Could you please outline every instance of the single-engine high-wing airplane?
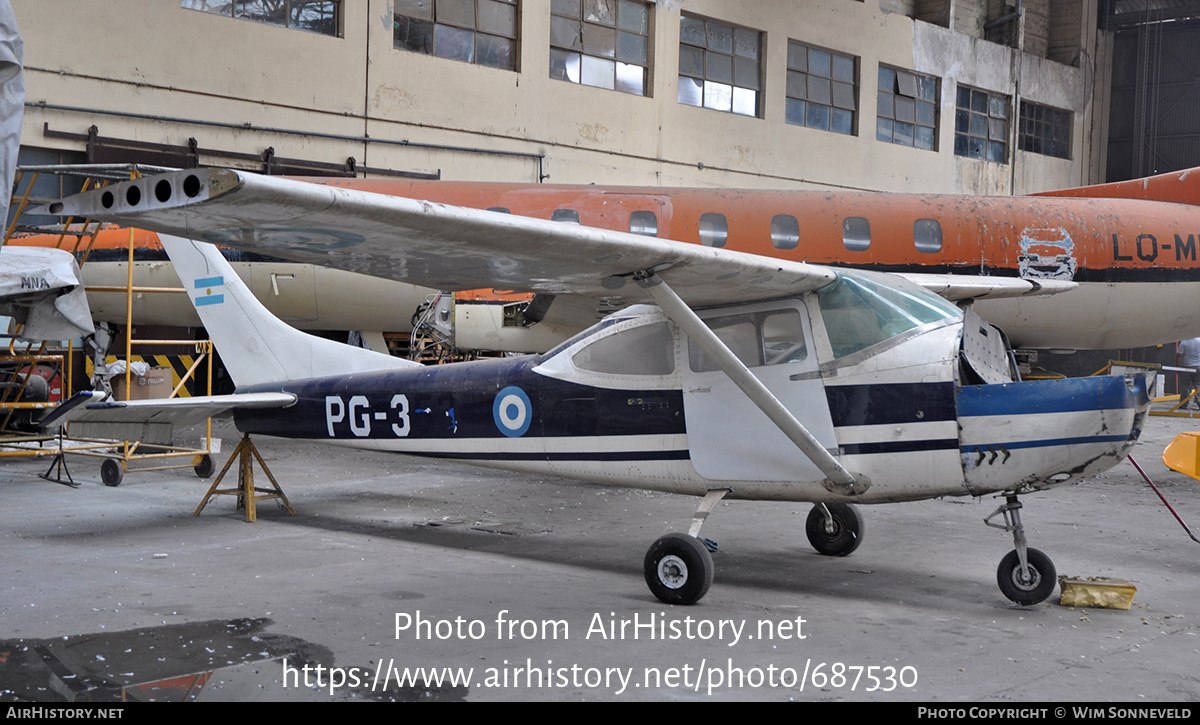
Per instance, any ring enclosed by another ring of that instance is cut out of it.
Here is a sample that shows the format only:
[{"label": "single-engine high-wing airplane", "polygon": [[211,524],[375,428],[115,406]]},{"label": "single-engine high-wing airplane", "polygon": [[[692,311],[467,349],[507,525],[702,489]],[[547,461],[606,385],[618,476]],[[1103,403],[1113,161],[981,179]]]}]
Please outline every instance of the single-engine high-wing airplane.
[{"label": "single-engine high-wing airplane", "polygon": [[[976,299],[976,312],[1005,331],[1015,348],[1110,349],[1160,344],[1200,336],[1200,261],[1196,260],[1200,230],[1200,168],[1122,183],[1077,188],[1024,197],[999,197],[830,191],[788,191],[571,186],[381,179],[307,179],[316,184],[564,222],[746,252],[788,260],[900,273],[953,300]],[[412,280],[405,270],[362,254],[355,221],[323,219],[320,225],[289,224],[286,209],[259,221],[256,252],[402,280]],[[168,185],[184,194],[160,203],[155,181],[137,180],[74,197],[58,206],[59,213],[99,214],[135,227],[143,210],[191,202],[183,183],[192,178],[197,201],[218,190],[244,198],[247,192],[234,189],[250,174],[205,170],[176,173]],[[460,348],[544,350],[547,336],[539,329],[558,324],[560,330],[580,330],[598,319],[596,306],[543,294],[533,300],[522,321],[539,323],[502,329],[461,326]],[[486,312],[477,305],[462,304],[456,318],[471,310],[481,320]],[[243,232],[232,223],[221,233],[232,237]],[[312,209],[303,209],[300,218],[312,219]]]},{"label": "single-engine high-wing airplane", "polygon": [[[1056,583],[1050,558],[1026,545],[1018,495],[1086,478],[1119,462],[1135,442],[1149,407],[1146,379],[1140,375],[1020,382],[1000,332],[970,312],[894,275],[831,268],[632,234],[233,172],[198,172],[152,177],[135,186],[117,186],[98,198],[86,214],[157,229],[239,392],[193,405],[227,404],[242,432],[324,441],[703,497],[688,534],[667,534],[652,544],[644,561],[645,580],[662,602],[693,603],[705,595],[713,576],[713,558],[697,536],[707,515],[722,498],[814,501],[805,529],[812,545],[824,555],[849,555],[863,539],[863,520],[855,505],[1001,492],[1006,500],[988,519],[1001,516],[1016,545],[1001,561],[996,579],[1005,596],[1023,605],[1044,601]],[[278,321],[255,301],[214,247],[172,234],[264,251],[306,246],[312,255],[367,265],[409,282],[447,289],[494,287],[608,300],[624,309],[544,354],[426,367],[309,336]],[[66,404],[42,422],[47,427],[95,415],[170,415],[158,401],[83,403]],[[155,203],[134,204],[134,188]]]}]

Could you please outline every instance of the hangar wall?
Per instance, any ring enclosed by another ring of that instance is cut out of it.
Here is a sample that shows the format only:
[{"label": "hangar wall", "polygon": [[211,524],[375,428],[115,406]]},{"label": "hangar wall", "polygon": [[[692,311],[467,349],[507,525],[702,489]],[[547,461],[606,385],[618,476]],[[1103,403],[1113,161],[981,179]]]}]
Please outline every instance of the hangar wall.
[{"label": "hangar wall", "polygon": [[[749,3],[727,0],[442,0],[289,0],[293,7],[312,6],[335,13],[335,35],[232,17],[228,2],[198,0],[12,0],[25,41],[27,101],[23,139],[25,147],[66,152],[65,159],[97,149],[96,138],[188,150],[194,162],[258,168],[267,148],[277,157],[369,169],[423,172],[458,179],[742,187],[825,188],[1016,194],[1102,181],[1110,37],[1098,31],[1093,2],[1073,1],[1026,0],[1024,13],[1010,23],[1011,3],[1004,0],[759,0]],[[435,20],[426,43],[440,43],[440,30],[462,33],[464,7],[477,14],[477,37],[497,12],[513,14],[511,70],[415,51],[414,33],[423,12]],[[616,65],[643,75],[643,94],[611,90],[612,77],[587,73]],[[639,41],[645,55],[644,69],[619,62]],[[903,115],[924,102],[932,101],[933,121]],[[830,112],[848,133],[830,131]],[[286,0],[259,0],[263,11]],[[738,43],[726,53],[727,29]],[[693,87],[709,96],[684,99]],[[829,51],[834,70],[821,66]]]}]

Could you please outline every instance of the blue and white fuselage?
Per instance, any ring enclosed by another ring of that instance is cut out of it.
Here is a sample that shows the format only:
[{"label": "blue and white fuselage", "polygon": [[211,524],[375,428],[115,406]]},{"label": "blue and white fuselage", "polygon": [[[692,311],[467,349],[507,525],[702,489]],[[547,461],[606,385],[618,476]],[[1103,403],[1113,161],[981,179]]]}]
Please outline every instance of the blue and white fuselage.
[{"label": "blue and white fuselage", "polygon": [[[873,503],[1039,489],[1088,477],[1117,463],[1135,441],[1149,404],[1144,378],[1112,377],[964,385],[959,351],[964,318],[951,314],[837,358],[821,319],[808,313],[822,307],[817,293],[802,298],[754,305],[751,311],[705,313],[717,321],[749,366],[844,466],[871,483],[861,494],[840,493],[822,484],[825,477],[703,357],[658,309],[644,306],[619,313],[545,355],[353,374],[255,386],[245,392],[285,391],[298,397],[289,411],[238,410],[237,427],[247,433],[320,440],[361,448],[469,461],[500,468],[693,495],[720,487],[736,498]],[[772,360],[771,351],[795,348]]]}]

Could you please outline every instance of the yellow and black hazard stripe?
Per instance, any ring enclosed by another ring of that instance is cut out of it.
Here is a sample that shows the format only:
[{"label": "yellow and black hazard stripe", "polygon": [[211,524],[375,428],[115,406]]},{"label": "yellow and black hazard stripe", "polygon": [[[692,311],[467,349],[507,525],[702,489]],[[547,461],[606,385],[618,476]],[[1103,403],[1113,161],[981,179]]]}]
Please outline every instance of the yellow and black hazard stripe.
[{"label": "yellow and black hazard stripe", "polygon": [[[172,389],[177,386],[182,378],[196,361],[197,356],[191,355],[135,355],[130,358],[131,362],[144,362],[153,367],[168,368],[172,369]],[[197,376],[204,376],[207,372],[207,368],[202,365],[200,369],[196,370],[183,388],[178,393],[178,397],[191,397],[196,381]],[[85,361],[86,374],[90,379],[94,370],[94,364],[92,358],[88,357]],[[110,365],[116,362],[120,358],[111,355],[106,357],[105,362]]]}]

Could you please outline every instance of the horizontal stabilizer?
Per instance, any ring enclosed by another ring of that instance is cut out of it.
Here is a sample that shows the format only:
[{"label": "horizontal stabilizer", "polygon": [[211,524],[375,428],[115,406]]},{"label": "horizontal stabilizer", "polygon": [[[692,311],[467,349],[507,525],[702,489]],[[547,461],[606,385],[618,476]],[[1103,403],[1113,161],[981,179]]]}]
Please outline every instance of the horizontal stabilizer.
[{"label": "horizontal stabilizer", "polygon": [[1200,204],[1200,168],[1192,168],[1138,179],[1038,193],[1030,196],[1097,198],[1123,199],[1155,201],[1194,205]]},{"label": "horizontal stabilizer", "polygon": [[96,423],[142,423],[157,422],[183,426],[194,424],[225,411],[244,408],[285,408],[295,403],[296,396],[289,393],[261,393],[124,401],[105,400],[100,402],[89,402],[101,395],[93,391],[85,391],[77,394],[44,417],[40,424],[44,429],[51,430],[73,421]]}]

